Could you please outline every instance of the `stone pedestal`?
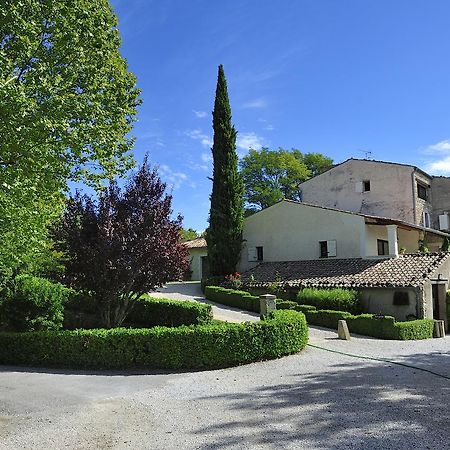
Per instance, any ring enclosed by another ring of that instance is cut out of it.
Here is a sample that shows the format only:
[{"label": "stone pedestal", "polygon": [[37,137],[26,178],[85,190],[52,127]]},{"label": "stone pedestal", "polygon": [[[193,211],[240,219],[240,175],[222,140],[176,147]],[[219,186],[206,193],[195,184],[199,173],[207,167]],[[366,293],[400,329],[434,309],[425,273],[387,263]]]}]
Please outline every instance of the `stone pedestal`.
[{"label": "stone pedestal", "polygon": [[261,316],[265,315],[271,311],[276,310],[276,296],[271,294],[263,294],[265,295],[260,295],[260,314]]},{"label": "stone pedestal", "polygon": [[350,334],[348,328],[348,326],[345,320],[338,320],[338,335],[339,339],[346,340],[350,340]]}]

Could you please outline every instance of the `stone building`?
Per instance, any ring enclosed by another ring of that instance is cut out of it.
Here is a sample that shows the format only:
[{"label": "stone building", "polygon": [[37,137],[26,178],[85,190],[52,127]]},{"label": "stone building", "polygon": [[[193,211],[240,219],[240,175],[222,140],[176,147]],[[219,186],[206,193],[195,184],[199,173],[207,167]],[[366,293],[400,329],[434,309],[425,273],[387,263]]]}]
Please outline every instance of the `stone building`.
[{"label": "stone building", "polygon": [[387,217],[443,231],[450,231],[450,177],[434,177],[417,167],[410,165],[379,161],[354,159],[350,159],[334,166],[325,172],[301,184],[301,195],[304,202],[372,215]]}]

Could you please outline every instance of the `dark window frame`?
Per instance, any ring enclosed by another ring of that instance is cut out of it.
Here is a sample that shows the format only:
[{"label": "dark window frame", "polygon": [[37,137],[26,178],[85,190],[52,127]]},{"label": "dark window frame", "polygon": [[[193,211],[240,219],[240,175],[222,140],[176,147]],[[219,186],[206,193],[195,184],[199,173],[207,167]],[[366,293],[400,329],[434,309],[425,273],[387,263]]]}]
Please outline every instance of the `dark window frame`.
[{"label": "dark window frame", "polygon": [[370,180],[365,180],[361,183],[363,183],[363,192],[370,192],[371,188]]},{"label": "dark window frame", "polygon": [[257,246],[256,249],[257,257],[257,261],[262,261],[264,260],[263,251],[263,246]]},{"label": "dark window frame", "polygon": [[[389,255],[389,242],[386,240],[381,239],[377,239],[377,248],[378,256],[385,256]],[[380,251],[381,249],[381,253]]]},{"label": "dark window frame", "polygon": [[425,201],[429,200],[428,199],[428,187],[418,182],[417,183],[417,197]]},{"label": "dark window frame", "polygon": [[327,241],[319,241],[320,249],[320,258],[328,258],[328,245]]}]

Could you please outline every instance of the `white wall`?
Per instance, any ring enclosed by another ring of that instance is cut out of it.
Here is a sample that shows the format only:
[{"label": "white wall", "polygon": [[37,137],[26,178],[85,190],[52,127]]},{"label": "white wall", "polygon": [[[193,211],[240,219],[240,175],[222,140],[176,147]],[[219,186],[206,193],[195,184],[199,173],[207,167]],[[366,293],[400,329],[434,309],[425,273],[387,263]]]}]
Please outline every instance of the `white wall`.
[{"label": "white wall", "polygon": [[248,247],[263,246],[264,261],[291,261],[320,259],[320,248],[319,241],[336,240],[337,248],[336,258],[350,258],[361,257],[360,240],[361,231],[365,225],[363,217],[286,201],[283,201],[245,219],[243,236],[244,240],[244,245],[241,258],[240,270],[245,271],[259,263],[248,262]]},{"label": "white wall", "polygon": [[192,272],[191,279],[193,281],[197,281],[201,280],[202,276],[202,269],[201,256],[207,256],[207,252],[206,248],[189,248],[189,254],[190,268]]},{"label": "white wall", "polygon": [[[324,173],[305,182],[301,185],[303,202],[322,205],[350,211],[360,212],[364,214],[375,215],[392,218],[396,218],[407,222],[414,223],[413,178],[413,167],[382,163],[366,160],[350,160]],[[370,191],[361,193],[357,192],[355,187],[357,183],[366,180],[370,180]]]}]

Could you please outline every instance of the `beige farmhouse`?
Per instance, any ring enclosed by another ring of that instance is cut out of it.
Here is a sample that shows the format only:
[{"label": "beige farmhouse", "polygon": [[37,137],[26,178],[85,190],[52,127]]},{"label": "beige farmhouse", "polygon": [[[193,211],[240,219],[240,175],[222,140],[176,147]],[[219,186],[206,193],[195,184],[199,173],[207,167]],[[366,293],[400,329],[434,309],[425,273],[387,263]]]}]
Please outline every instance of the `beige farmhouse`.
[{"label": "beige farmhouse", "polygon": [[353,159],[349,159],[300,185],[302,201],[309,203],[372,215],[394,218],[407,222],[444,231],[450,231],[450,177],[435,177],[414,166],[380,161]]}]

